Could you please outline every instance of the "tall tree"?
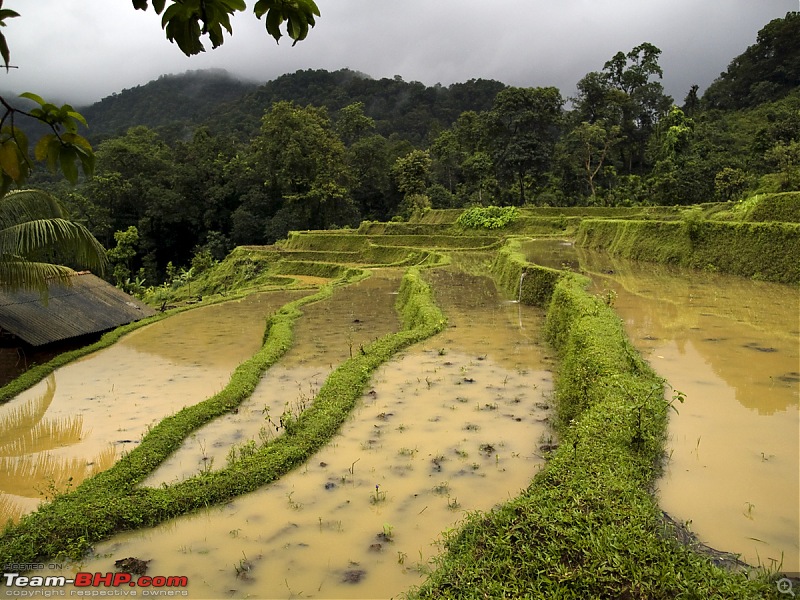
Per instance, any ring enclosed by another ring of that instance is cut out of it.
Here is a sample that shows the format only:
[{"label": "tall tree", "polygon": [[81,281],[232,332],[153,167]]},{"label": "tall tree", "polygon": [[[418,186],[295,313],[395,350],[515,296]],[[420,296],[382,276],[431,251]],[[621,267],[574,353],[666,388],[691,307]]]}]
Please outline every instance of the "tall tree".
[{"label": "tall tree", "polygon": [[648,139],[653,132],[660,118],[666,114],[672,105],[672,99],[664,93],[661,83],[652,79],[663,77],[663,71],[657,62],[662,50],[646,42],[635,47],[628,53],[619,52],[610,60],[605,63],[603,73],[610,88],[619,92],[616,99],[620,109],[620,118],[618,124],[626,142],[619,145],[622,162],[628,174],[645,171],[645,153]]},{"label": "tall tree", "polygon": [[254,140],[252,150],[256,167],[264,174],[266,187],[273,196],[280,199],[283,206],[302,218],[308,228],[324,229],[334,224],[341,225],[350,224],[357,217],[349,190],[351,175],[345,159],[345,147],[333,130],[327,111],[323,108],[308,107],[302,108],[290,102],[278,102],[264,115],[259,136]]},{"label": "tall tree", "polygon": [[584,121],[570,132],[567,137],[567,144],[570,148],[575,158],[579,161],[588,186],[592,203],[596,203],[597,195],[597,179],[614,147],[623,139],[618,125],[607,125],[603,120],[592,123]]},{"label": "tall tree", "polygon": [[491,156],[499,175],[498,179],[517,188],[519,204],[526,204],[526,188],[534,187],[542,181],[551,164],[553,150],[561,132],[563,99],[558,89],[553,87],[540,88],[507,88],[497,94],[493,108],[487,115],[487,131]]}]

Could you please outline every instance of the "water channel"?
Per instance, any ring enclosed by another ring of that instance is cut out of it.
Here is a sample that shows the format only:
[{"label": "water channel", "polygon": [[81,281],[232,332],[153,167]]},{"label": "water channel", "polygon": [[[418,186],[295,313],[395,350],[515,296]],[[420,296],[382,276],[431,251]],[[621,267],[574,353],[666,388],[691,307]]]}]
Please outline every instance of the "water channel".
[{"label": "water channel", "polygon": [[525,244],[526,259],[546,266],[582,269],[591,276],[595,293],[614,296],[614,308],[623,320],[630,339],[661,377],[687,396],[671,416],[665,473],[657,485],[661,508],[677,520],[686,522],[701,541],[719,550],[736,553],[751,565],[782,566],[783,572],[800,572],[800,414],[797,409],[800,395],[800,296],[796,288],[714,273],[620,260],[574,248],[569,242],[538,241]]},{"label": "water channel", "polygon": [[[119,535],[97,546],[94,555],[73,569],[109,571],[117,559],[133,556],[150,561],[148,573],[187,575],[193,598],[258,597],[388,598],[422,582],[429,558],[440,551],[436,543],[444,529],[454,527],[467,511],[485,510],[520,493],[544,462],[542,446],[550,442],[549,425],[552,362],[538,338],[543,315],[539,309],[516,305],[499,296],[491,280],[447,269],[428,273],[438,301],[449,319],[448,329],[425,342],[412,346],[378,369],[357,408],[334,439],[301,468],[257,492],[152,529]],[[319,371],[348,356],[347,333],[355,320],[367,324],[378,310],[392,309],[401,271],[386,270],[376,274],[395,286],[372,298],[343,290],[328,300],[307,307],[305,330],[297,329],[297,351],[272,369],[291,369],[308,359],[312,347],[328,349],[311,361]],[[254,409],[268,397],[285,393],[275,388],[276,375],[266,372]],[[232,426],[198,433],[197,438],[218,439],[224,447],[234,438],[225,432],[239,427],[232,418]],[[168,466],[152,483],[186,475],[182,466]],[[189,441],[183,463],[195,470],[197,455]],[[264,423],[262,412],[241,410],[239,414],[256,423]],[[320,320],[330,318],[345,326],[335,331]],[[297,398],[298,386],[293,387],[290,398]]]}]

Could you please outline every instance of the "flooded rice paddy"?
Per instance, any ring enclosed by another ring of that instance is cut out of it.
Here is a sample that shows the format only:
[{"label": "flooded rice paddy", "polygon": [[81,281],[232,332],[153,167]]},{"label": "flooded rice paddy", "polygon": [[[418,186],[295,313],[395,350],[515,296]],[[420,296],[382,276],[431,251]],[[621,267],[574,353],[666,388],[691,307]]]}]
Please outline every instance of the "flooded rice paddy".
[{"label": "flooded rice paddy", "polygon": [[[149,561],[151,574],[181,573],[190,579],[190,597],[325,598],[388,598],[423,582],[428,560],[439,551],[436,542],[443,530],[456,526],[467,510],[485,510],[520,493],[540,467],[551,440],[548,425],[551,385],[550,361],[537,338],[543,316],[540,310],[509,303],[499,296],[490,279],[439,269],[429,274],[437,299],[450,321],[446,331],[407,349],[377,370],[356,409],[334,439],[299,469],[259,491],[153,529],[119,535],[96,547],[95,555],[74,569],[108,571],[117,559],[133,556]],[[294,356],[287,353],[285,369],[302,363],[320,344],[340,354],[336,357],[327,354],[313,367],[326,368],[349,355],[349,346],[322,338],[304,347],[298,326],[298,347]],[[339,294],[317,305],[319,316],[363,315],[364,301],[355,294],[348,298]],[[320,324],[306,323],[312,338],[322,334]],[[264,422],[257,410],[251,420]]]},{"label": "flooded rice paddy", "polygon": [[312,401],[317,391],[334,368],[360,349],[383,335],[396,331],[400,326],[394,304],[402,273],[398,270],[378,270],[368,279],[346,287],[336,288],[332,300],[308,304],[301,308],[303,315],[295,324],[293,344],[282,359],[267,371],[251,397],[241,404],[237,412],[215,420],[201,428],[186,440],[182,447],[145,481],[145,485],[157,485],[187,478],[206,470],[214,470],[226,466],[229,453],[234,446],[241,448],[251,440],[259,444],[278,434],[280,418],[285,410],[297,415]]},{"label": "flooded rice paddy", "polygon": [[49,377],[0,408],[0,519],[4,520],[34,510],[42,499],[81,481],[89,475],[112,465],[121,453],[135,446],[149,427],[185,406],[197,403],[224,387],[236,366],[256,352],[262,341],[266,316],[300,294],[280,292],[252,295],[241,300],[191,310],[136,330],[112,346],[82,358],[57,370]]},{"label": "flooded rice paddy", "polygon": [[800,572],[800,416],[797,409],[800,392],[800,296],[796,288],[724,275],[616,260],[559,243],[528,243],[526,250],[529,260],[550,266],[580,266],[592,275],[594,292],[613,299],[614,308],[624,321],[629,338],[658,373],[687,398],[671,416],[667,450],[670,456],[658,486],[661,507],[677,520],[686,521],[702,542],[720,550],[737,553],[748,563],[774,567],[780,564],[785,572]]}]

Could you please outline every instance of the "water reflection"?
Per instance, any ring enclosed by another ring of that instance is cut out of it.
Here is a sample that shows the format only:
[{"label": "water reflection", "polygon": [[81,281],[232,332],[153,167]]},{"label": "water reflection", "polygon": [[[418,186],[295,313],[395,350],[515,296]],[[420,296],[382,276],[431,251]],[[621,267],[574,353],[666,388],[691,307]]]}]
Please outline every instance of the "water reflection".
[{"label": "water reflection", "polygon": [[799,379],[800,295],[795,288],[720,274],[614,259],[602,254],[548,242],[530,242],[525,246],[528,259],[538,263],[560,261],[578,265],[592,277],[594,293],[614,296],[614,308],[623,320],[629,337],[655,370],[688,398],[670,422],[669,462],[659,486],[661,506],[679,520],[692,521],[692,528],[702,540],[719,549],[739,553],[750,563],[774,564],[782,560],[785,571],[800,571],[800,447]]},{"label": "water reflection", "polygon": [[0,513],[0,521],[34,510],[41,500],[113,464],[121,453],[137,444],[149,426],[187,405],[201,401],[223,387],[235,367],[259,348],[262,341],[266,316],[302,292],[255,294],[243,300],[192,310],[158,322],[133,332],[115,344],[58,369],[49,377],[0,407],[0,507],[8,506],[8,513]]},{"label": "water reflection", "polygon": [[85,434],[82,415],[51,418],[45,418],[56,393],[55,375],[50,375],[45,382],[46,388],[41,395],[7,411],[0,418],[0,523],[18,519],[20,515],[36,506],[40,498],[46,498],[78,484],[100,468],[106,468],[113,462],[116,453],[113,447],[109,447],[91,459],[64,456],[59,451],[79,443]]}]

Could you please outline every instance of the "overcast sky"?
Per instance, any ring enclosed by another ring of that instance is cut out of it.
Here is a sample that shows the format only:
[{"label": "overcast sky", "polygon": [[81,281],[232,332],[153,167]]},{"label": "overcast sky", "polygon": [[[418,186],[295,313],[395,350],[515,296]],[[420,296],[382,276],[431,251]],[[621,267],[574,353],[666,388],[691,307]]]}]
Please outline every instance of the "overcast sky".
[{"label": "overcast sky", "polygon": [[316,0],[322,14],[306,40],[293,47],[287,37],[278,46],[250,12],[233,18],[234,34],[219,48],[188,59],[166,39],[157,14],[133,10],[131,0],[5,0],[3,8],[16,10],[22,17],[9,19],[4,30],[16,70],[0,71],[0,90],[33,91],[50,99],[84,105],[167,74],[207,68],[221,68],[260,83],[299,69],[355,69],[375,78],[401,76],[407,81],[446,85],[475,78],[494,79],[513,86],[557,86],[566,97],[574,94],[577,81],[590,71],[598,71],[619,50],[626,52],[645,41],[660,47],[665,89],[680,104],[692,84],[698,84],[702,91],[726,68],[732,59],[756,41],[757,33],[768,22],[800,7],[795,0]]}]

